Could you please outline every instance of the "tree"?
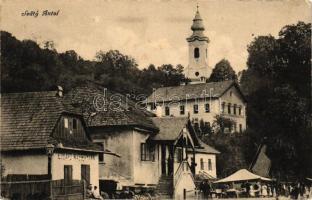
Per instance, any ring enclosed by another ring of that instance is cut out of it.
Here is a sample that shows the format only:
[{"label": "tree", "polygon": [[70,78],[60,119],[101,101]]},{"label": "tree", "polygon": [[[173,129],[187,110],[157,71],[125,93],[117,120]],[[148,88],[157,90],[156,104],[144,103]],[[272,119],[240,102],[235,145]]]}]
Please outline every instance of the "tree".
[{"label": "tree", "polygon": [[311,23],[298,22],[298,24],[288,25],[282,28],[277,38],[270,36],[260,36],[254,39],[248,47],[249,54],[247,64],[248,69],[242,72],[241,85],[244,92],[247,96],[248,102],[247,111],[249,127],[259,132],[258,139],[266,137],[268,146],[268,155],[272,161],[271,174],[282,177],[294,175],[297,177],[312,175],[312,159],[306,156],[307,152],[311,150],[312,143],[311,136],[307,133],[312,130],[307,124],[309,112],[310,87],[311,46],[310,42],[311,34]]},{"label": "tree", "polygon": [[217,134],[221,133],[223,134],[227,132],[224,130],[228,129],[230,133],[235,124],[235,121],[229,118],[224,117],[220,115],[216,115],[215,118],[215,119],[212,126],[213,126],[214,132]]},{"label": "tree", "polygon": [[224,59],[220,60],[215,66],[209,79],[209,82],[216,82],[230,80],[237,80],[237,76],[235,72],[230,64],[228,60]]}]

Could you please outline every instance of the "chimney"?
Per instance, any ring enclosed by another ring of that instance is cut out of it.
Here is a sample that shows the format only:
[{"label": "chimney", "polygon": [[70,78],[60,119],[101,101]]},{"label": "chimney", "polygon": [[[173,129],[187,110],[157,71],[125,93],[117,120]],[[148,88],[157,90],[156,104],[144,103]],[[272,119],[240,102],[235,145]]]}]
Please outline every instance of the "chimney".
[{"label": "chimney", "polygon": [[60,97],[63,97],[63,88],[61,86],[57,86],[57,94],[56,95]]}]

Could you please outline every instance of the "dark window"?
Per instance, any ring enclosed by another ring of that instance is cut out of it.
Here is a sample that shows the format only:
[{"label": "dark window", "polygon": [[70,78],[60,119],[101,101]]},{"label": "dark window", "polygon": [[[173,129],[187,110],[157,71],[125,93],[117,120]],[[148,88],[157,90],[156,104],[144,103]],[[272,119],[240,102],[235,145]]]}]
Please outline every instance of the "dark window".
[{"label": "dark window", "polygon": [[212,169],[212,164],[211,159],[208,159],[208,170],[211,171]]},{"label": "dark window", "polygon": [[85,180],[88,185],[90,182],[90,165],[81,165],[81,180]]},{"label": "dark window", "polygon": [[193,106],[193,110],[194,114],[197,114],[198,112],[198,105],[196,104],[194,105]]},{"label": "dark window", "polygon": [[241,112],[242,108],[240,106],[239,108],[239,115],[241,115]]},{"label": "dark window", "polygon": [[[104,153],[100,153],[99,156],[99,162],[104,162]],[[101,150],[104,151],[105,150],[104,145],[104,143],[102,142],[98,142],[100,143],[95,143],[98,144],[100,147],[101,145]]]},{"label": "dark window", "polygon": [[153,145],[148,145],[145,143],[141,143],[141,160],[144,161],[155,161],[155,146]]},{"label": "dark window", "polygon": [[206,59],[208,56],[208,51],[206,47]]},{"label": "dark window", "polygon": [[177,147],[176,152],[176,157],[178,162],[181,162],[183,159],[183,151],[181,147]]},{"label": "dark window", "polygon": [[200,55],[199,48],[195,48],[194,51],[194,58],[199,58]]},{"label": "dark window", "polygon": [[242,132],[242,124],[239,124],[239,130],[241,134]]},{"label": "dark window", "polygon": [[167,105],[165,108],[165,115],[168,116],[170,115],[170,109]]},{"label": "dark window", "polygon": [[210,104],[208,103],[206,104],[205,105],[205,112],[208,113],[210,112]]},{"label": "dark window", "polygon": [[67,185],[72,183],[73,171],[72,165],[64,165],[64,183]]},{"label": "dark window", "polygon": [[184,115],[185,113],[185,107],[186,106],[182,105],[180,107],[180,115]]},{"label": "dark window", "polygon": [[223,102],[222,105],[222,113],[226,112],[225,111],[225,102]]},{"label": "dark window", "polygon": [[77,119],[73,119],[73,129],[77,129]]},{"label": "dark window", "polygon": [[228,104],[228,114],[231,114],[231,104]]},{"label": "dark window", "polygon": [[237,106],[238,105],[234,104],[234,111],[233,109],[234,115],[236,115],[236,110]]},{"label": "dark window", "polygon": [[204,162],[202,157],[200,160],[200,169],[203,170],[204,170]]}]

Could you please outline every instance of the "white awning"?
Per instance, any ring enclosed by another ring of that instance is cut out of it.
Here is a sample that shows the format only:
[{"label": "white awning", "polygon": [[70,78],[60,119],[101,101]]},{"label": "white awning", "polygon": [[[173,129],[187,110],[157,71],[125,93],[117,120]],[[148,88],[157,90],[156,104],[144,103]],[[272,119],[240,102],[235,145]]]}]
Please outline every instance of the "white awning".
[{"label": "white awning", "polygon": [[255,180],[272,181],[272,179],[266,178],[252,173],[245,169],[242,169],[225,178],[219,180],[213,183],[218,183],[235,182],[242,181]]}]

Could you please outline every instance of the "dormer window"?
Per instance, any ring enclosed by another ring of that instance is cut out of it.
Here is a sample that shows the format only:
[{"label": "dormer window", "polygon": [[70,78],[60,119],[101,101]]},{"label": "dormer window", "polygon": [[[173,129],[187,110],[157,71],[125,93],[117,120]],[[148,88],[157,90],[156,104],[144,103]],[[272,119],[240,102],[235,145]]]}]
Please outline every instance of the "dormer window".
[{"label": "dormer window", "polygon": [[64,128],[69,128],[69,123],[68,118],[65,117],[64,120]]},{"label": "dormer window", "polygon": [[199,58],[200,55],[199,48],[195,48],[194,51],[194,58]]},{"label": "dormer window", "polygon": [[77,119],[73,119],[73,129],[77,129]]}]

